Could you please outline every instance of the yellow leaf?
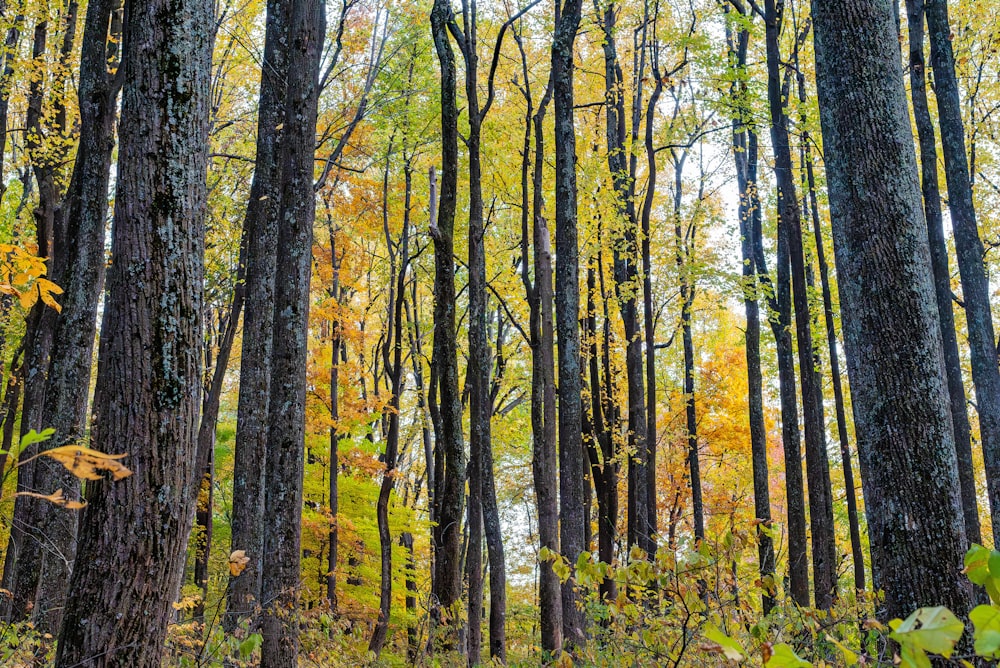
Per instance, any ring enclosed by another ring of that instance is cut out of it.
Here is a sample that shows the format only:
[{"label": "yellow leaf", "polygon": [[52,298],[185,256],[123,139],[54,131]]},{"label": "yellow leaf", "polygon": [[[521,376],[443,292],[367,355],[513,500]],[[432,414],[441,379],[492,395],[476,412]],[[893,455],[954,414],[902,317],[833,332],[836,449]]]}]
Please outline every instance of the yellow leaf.
[{"label": "yellow leaf", "polygon": [[39,493],[29,492],[19,492],[14,496],[23,496],[35,498],[48,501],[56,505],[64,507],[71,510],[75,510],[84,508],[88,504],[84,501],[78,501],[67,499],[64,495],[61,488],[51,494],[47,495]]},{"label": "yellow leaf", "polygon": [[246,555],[245,551],[241,549],[232,552],[229,557],[229,569],[232,576],[237,577],[244,571],[250,560]]},{"label": "yellow leaf", "polygon": [[114,480],[120,480],[132,474],[131,470],[124,466],[119,460],[127,456],[126,454],[108,454],[77,445],[68,445],[47,450],[41,453],[59,462],[77,477],[90,480],[98,480],[102,478],[100,471],[108,471]]}]

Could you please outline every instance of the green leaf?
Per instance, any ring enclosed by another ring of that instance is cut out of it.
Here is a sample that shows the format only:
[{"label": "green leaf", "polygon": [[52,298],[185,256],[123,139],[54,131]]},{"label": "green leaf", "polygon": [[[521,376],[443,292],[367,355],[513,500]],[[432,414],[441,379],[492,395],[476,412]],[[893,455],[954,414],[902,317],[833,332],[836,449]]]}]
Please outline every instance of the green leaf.
[{"label": "green leaf", "polygon": [[1000,553],[996,550],[992,550],[989,555],[988,560],[988,569],[991,576],[995,578],[1000,578]]},{"label": "green leaf", "polygon": [[22,437],[20,441],[20,452],[31,445],[48,440],[55,434],[55,428],[49,428],[39,432],[33,429],[31,430]]},{"label": "green leaf", "polygon": [[975,650],[976,654],[985,658],[1000,658],[1000,608],[989,605],[979,605],[971,611],[969,617],[974,626]]},{"label": "green leaf", "polygon": [[989,563],[991,552],[981,545],[973,544],[967,552],[964,558],[965,571],[971,581],[976,584],[984,585],[990,574]]},{"label": "green leaf", "polygon": [[827,633],[826,639],[837,647],[843,655],[846,666],[853,666],[857,664],[859,659],[858,654],[853,651],[832,636]]},{"label": "green leaf", "polygon": [[772,655],[765,664],[765,668],[811,668],[811,664],[797,656],[793,649],[787,643],[780,643],[772,647]]},{"label": "green leaf", "polygon": [[742,661],[745,657],[745,652],[739,643],[725,634],[713,624],[707,622],[703,631],[704,638],[720,646],[723,654],[729,659],[736,661]]},{"label": "green leaf", "polygon": [[901,623],[889,623],[894,630],[889,637],[900,644],[904,665],[911,665],[919,667],[931,665],[923,652],[930,652],[949,658],[964,631],[964,625],[945,606],[919,608]]},{"label": "green leaf", "polygon": [[247,659],[260,647],[262,640],[262,635],[255,633],[248,636],[238,647],[238,651],[242,659]]}]

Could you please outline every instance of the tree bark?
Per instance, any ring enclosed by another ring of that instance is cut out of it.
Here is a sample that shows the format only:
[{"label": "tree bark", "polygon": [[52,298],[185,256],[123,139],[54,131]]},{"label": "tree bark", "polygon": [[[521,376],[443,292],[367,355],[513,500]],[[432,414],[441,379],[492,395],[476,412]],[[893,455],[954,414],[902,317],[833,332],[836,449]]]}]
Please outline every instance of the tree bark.
[{"label": "tree bark", "polygon": [[[65,290],[60,299],[62,310],[56,322],[41,423],[57,429],[51,447],[81,442],[86,429],[93,349],[97,324],[97,307],[104,278],[105,256],[104,241],[108,207],[108,190],[120,80],[107,70],[113,55],[109,40],[120,37],[120,18],[112,24],[112,16],[118,13],[120,2],[103,0],[89,4],[84,29],[80,73],[80,139],[71,181],[62,205],[64,224],[53,249],[59,274],[51,277]],[[42,553],[34,615],[40,631],[58,633],[76,546],[78,514],[53,505],[41,505],[39,527],[50,548]],[[37,461],[34,486],[45,494],[61,488],[67,498],[79,498],[80,481],[59,464],[43,458]]]},{"label": "tree bark", "polygon": [[264,504],[264,554],[268,555],[261,573],[261,599],[263,606],[261,668],[293,668],[298,665],[299,595],[306,388],[313,227],[315,215],[314,166],[320,61],[325,33],[325,4],[318,0],[295,0],[290,7],[287,44],[289,49],[281,157],[282,163],[281,208],[279,221],[274,304],[271,374]]},{"label": "tree bark", "polygon": [[[584,503],[585,457],[582,440],[582,417],[579,316],[579,297],[577,211],[576,152],[573,101],[574,44],[581,17],[581,0],[560,0],[556,5],[555,31],[552,47],[552,69],[555,129],[556,178],[556,226],[555,309],[558,345],[558,425],[560,489],[560,543],[562,555],[574,568],[580,553],[585,549]],[[579,596],[574,578],[569,578],[562,586],[563,637],[570,647],[581,647],[586,637],[586,620],[578,605]]]},{"label": "tree bark", "polygon": [[961,570],[966,545],[937,307],[893,11],[889,0],[856,0],[850,3],[814,0],[816,69],[848,368],[852,391],[876,585],[887,593],[879,618],[905,615],[921,605],[946,605],[961,618],[971,608],[972,590]]},{"label": "tree bark", "polygon": [[[554,358],[552,263],[550,234],[544,214],[543,174],[544,164],[544,118],[552,93],[551,76],[536,110],[532,105],[527,61],[520,34],[514,32],[521,59],[527,105],[522,165],[522,278],[529,306],[529,331],[531,350],[531,391],[532,469],[539,535],[539,548],[559,553],[556,429],[556,398]],[[539,614],[542,650],[552,656],[562,645],[562,614],[560,584],[549,560],[540,560],[538,586]],[[530,262],[534,269],[534,282],[529,273],[529,238],[532,252]],[[530,204],[528,179],[529,167],[531,171]],[[532,135],[534,139],[533,156],[531,143]]]},{"label": "tree bark", "polygon": [[921,185],[941,331],[953,426],[966,536],[971,543],[982,542],[971,443],[971,433],[961,359],[957,339],[952,302],[951,274],[947,246],[945,241],[937,165],[938,157],[935,133],[927,96],[927,75],[924,54],[924,3],[907,0],[909,59],[909,77],[913,109],[918,138]]},{"label": "tree bark", "polygon": [[462,408],[458,377],[455,305],[454,228],[457,192],[458,154],[456,79],[455,57],[448,36],[448,24],[453,18],[448,0],[435,0],[431,13],[432,32],[441,71],[442,166],[439,206],[435,223],[431,228],[435,252],[433,366],[432,385],[436,383],[440,427],[437,440],[441,449],[440,475],[435,475],[441,492],[434,497],[438,508],[438,521],[435,531],[435,590],[431,594],[435,621],[443,621],[451,630],[443,645],[448,648],[456,639],[460,621],[453,608],[462,594],[461,561],[461,534],[466,468],[462,429]]},{"label": "tree bark", "polygon": [[231,551],[242,550],[250,560],[241,574],[230,578],[226,593],[226,613],[223,617],[223,628],[229,633],[260,604],[263,543],[265,471],[272,354],[277,231],[280,211],[282,170],[281,151],[286,94],[285,84],[288,68],[289,15],[286,4],[280,0],[268,0],[264,48],[259,96],[255,167],[244,223],[246,246],[246,287],[234,462],[231,531]]},{"label": "tree bark", "polygon": [[213,5],[207,0],[151,1],[138,11],[131,4],[125,20],[123,61],[125,68],[115,216],[95,395],[92,447],[103,452],[126,452],[133,475],[120,481],[91,481],[87,487],[88,505],[81,518],[77,560],[88,567],[73,570],[56,656],[56,666],[127,664],[142,667],[159,666],[165,633],[187,543],[194,486],[198,483],[195,456],[200,387],[204,229],[212,45]]},{"label": "tree bark", "polygon": [[[766,426],[764,418],[760,345],[759,280],[753,256],[753,218],[760,213],[754,206],[754,195],[757,185],[750,175],[756,176],[758,156],[756,140],[747,141],[753,130],[747,126],[749,111],[745,99],[747,88],[745,80],[739,77],[729,90],[734,99],[735,111],[733,122],[733,147],[738,187],[740,195],[739,208],[744,303],[746,315],[745,342],[748,384],[748,412],[750,432],[758,563],[762,585],[762,608],[765,615],[774,607],[775,579],[775,555],[773,541],[769,532],[772,518],[769,494],[769,470],[767,456]],[[733,34],[732,30],[727,31],[730,65],[735,68],[735,76],[742,77],[745,72],[750,33],[747,28],[740,28]],[[745,15],[745,6],[737,4],[737,10]]]},{"label": "tree bark", "polygon": [[825,440],[825,431],[821,411],[822,400],[814,369],[811,323],[806,282],[801,221],[792,168],[787,116],[783,107],[783,95],[779,73],[779,40],[784,2],[765,0],[766,45],[768,69],[768,95],[778,197],[779,235],[785,235],[791,267],[791,278],[798,349],[799,375],[801,379],[812,547],[814,591],[816,608],[827,609],[831,606],[836,587],[836,556],[829,470]]},{"label": "tree bark", "polygon": [[[395,290],[389,292],[395,297],[392,306],[393,312],[390,324],[392,329],[389,345],[392,351],[391,365],[387,369],[390,379],[392,395],[388,407],[388,428],[384,456],[385,468],[376,505],[376,513],[380,545],[381,573],[379,614],[369,644],[368,651],[378,657],[386,641],[391,610],[392,596],[392,541],[388,519],[389,500],[394,487],[400,435],[400,401],[403,388],[403,335],[402,326],[406,276],[409,262],[409,243],[410,207],[412,192],[412,173],[408,161],[405,167],[405,190],[404,219],[399,244],[398,269],[390,278],[396,282]],[[387,237],[386,242],[392,246],[392,241]],[[412,551],[412,536],[409,544]],[[390,167],[387,160],[386,171]]]},{"label": "tree bark", "polygon": [[[621,221],[622,232],[613,244],[615,289],[626,339],[626,367],[628,419],[628,446],[631,454],[628,461],[629,509],[629,546],[638,545],[650,559],[655,553],[654,528],[655,504],[651,509],[649,487],[650,480],[647,429],[647,406],[645,396],[643,342],[638,310],[639,276],[639,251],[635,233],[639,225],[635,208],[634,176],[629,167],[630,158],[626,151],[626,130],[623,74],[618,58],[615,40],[616,7],[609,2],[598,20],[602,30],[605,71],[605,100],[607,160],[614,186],[616,211]],[[634,94],[641,97],[641,89]],[[600,12],[599,2],[594,6]]]},{"label": "tree bark", "polygon": [[972,371],[986,474],[987,487],[995,546],[1000,547],[1000,374],[990,302],[990,287],[984,264],[984,250],[979,234],[974,206],[967,158],[960,100],[951,41],[947,0],[928,0],[924,6],[928,31],[947,188],[955,244],[966,314]]}]

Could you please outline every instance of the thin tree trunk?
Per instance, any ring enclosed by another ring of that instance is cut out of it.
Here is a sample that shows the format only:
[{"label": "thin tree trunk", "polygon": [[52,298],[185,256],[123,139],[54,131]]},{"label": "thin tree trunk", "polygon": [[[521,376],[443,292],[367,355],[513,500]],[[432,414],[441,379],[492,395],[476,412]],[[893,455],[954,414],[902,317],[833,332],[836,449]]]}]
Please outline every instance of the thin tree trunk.
[{"label": "thin tree trunk", "polygon": [[124,82],[115,217],[95,395],[92,447],[99,451],[127,453],[132,475],[120,481],[90,481],[81,524],[77,560],[88,567],[73,570],[56,656],[56,667],[125,663],[142,668],[159,666],[167,625],[190,530],[192,493],[198,479],[195,461],[201,370],[203,253],[212,43],[213,5],[209,0],[151,1],[139,11],[128,11],[124,26]]},{"label": "thin tree trunk", "polygon": [[[399,245],[398,270],[391,275],[391,280],[395,279],[396,287],[389,292],[393,296],[390,324],[392,331],[387,345],[392,351],[391,366],[387,366],[390,382],[391,396],[388,407],[388,428],[384,456],[385,467],[376,506],[376,513],[380,545],[381,568],[379,613],[368,647],[369,652],[378,657],[386,641],[391,610],[392,596],[392,540],[390,532],[388,514],[389,499],[394,487],[400,436],[400,403],[403,386],[403,334],[402,327],[406,274],[409,262],[409,235],[412,188],[412,172],[408,160],[404,168],[405,180],[405,191],[404,216]],[[389,160],[387,155],[386,176],[388,180]],[[387,231],[387,244],[393,245]],[[397,264],[394,257],[391,264]]]},{"label": "thin tree trunk", "polygon": [[[758,548],[758,564],[762,587],[762,608],[765,615],[774,607],[775,581],[775,555],[773,541],[770,532],[772,519],[769,492],[769,469],[767,455],[766,425],[764,416],[760,346],[759,280],[753,256],[753,243],[752,221],[757,212],[754,206],[754,195],[757,185],[750,175],[756,175],[758,158],[756,142],[748,143],[748,136],[752,131],[747,126],[748,110],[742,102],[746,93],[746,81],[739,78],[729,89],[736,105],[733,123],[733,147],[737,178],[740,195],[739,210],[744,301],[746,316],[745,342],[748,384],[748,402],[755,509],[755,529]],[[733,35],[731,30],[727,32],[730,63],[738,76],[745,71],[750,34],[748,29],[742,27]],[[737,10],[745,16],[746,9],[742,4],[736,4]]]},{"label": "thin tree trunk", "polygon": [[[532,361],[531,393],[532,455],[533,482],[538,520],[539,548],[558,554],[559,550],[556,433],[556,400],[554,358],[552,265],[550,234],[544,216],[543,170],[544,166],[544,118],[552,93],[551,76],[536,110],[532,109],[527,61],[519,32],[514,35],[520,52],[527,102],[524,154],[522,162],[522,279],[530,307],[529,327]],[[539,616],[542,650],[552,656],[562,645],[562,607],[559,581],[549,560],[539,560]],[[529,233],[532,246],[533,284],[529,272]],[[530,205],[528,179],[529,166],[531,168]],[[532,133],[534,137],[534,155],[530,154]],[[531,218],[530,234],[528,218],[529,214]]]},{"label": "thin tree trunk", "polygon": [[[629,506],[629,526],[634,530],[628,535],[629,547],[637,544],[651,559],[655,552],[654,532],[650,512],[655,516],[655,505],[650,508],[647,425],[647,405],[645,400],[643,343],[637,301],[639,251],[636,240],[637,218],[634,201],[634,176],[629,170],[630,157],[626,153],[626,136],[623,74],[619,63],[615,41],[616,7],[608,3],[599,19],[602,31],[605,69],[605,99],[607,160],[614,184],[616,212],[623,222],[623,232],[613,245],[615,289],[626,338],[626,374],[628,393],[628,445],[631,455],[628,462]],[[600,10],[599,3],[595,2],[595,9]],[[641,90],[635,93],[641,97]]]},{"label": "thin tree trunk", "polygon": [[448,35],[448,23],[454,19],[448,0],[435,0],[431,14],[432,33],[441,70],[442,166],[439,206],[431,233],[434,240],[435,270],[434,292],[435,300],[432,363],[434,367],[432,382],[437,384],[440,428],[438,439],[442,455],[436,479],[441,491],[434,496],[438,509],[438,521],[435,530],[435,590],[432,594],[433,616],[451,629],[443,645],[447,649],[457,640],[460,618],[453,608],[462,594],[461,561],[461,531],[466,473],[466,464],[462,431],[462,408],[458,376],[455,305],[454,231],[457,191],[458,159],[457,108],[455,59]]},{"label": "thin tree trunk", "polygon": [[877,586],[887,594],[878,616],[884,619],[906,614],[923,605],[945,605],[962,618],[972,605],[972,589],[961,571],[966,544],[937,306],[894,17],[889,4],[880,0],[857,0],[847,4],[830,0],[814,0],[816,71],[847,358]]},{"label": "thin tree trunk", "polygon": [[765,0],[765,16],[768,71],[768,95],[778,197],[779,235],[785,235],[791,267],[792,296],[795,310],[795,325],[802,392],[812,547],[814,591],[816,607],[826,610],[831,606],[836,587],[836,561],[832,501],[823,420],[820,411],[821,397],[814,370],[813,351],[802,239],[801,220],[792,168],[787,116],[783,107],[779,71],[779,36],[782,22],[783,2]]},{"label": "thin tree trunk", "polygon": [[941,330],[961,491],[966,537],[972,543],[980,543],[982,539],[972,455],[971,433],[961,361],[956,332],[952,302],[951,272],[945,239],[937,168],[938,158],[935,133],[927,96],[927,74],[924,56],[924,3],[913,0],[907,0],[909,59],[909,78],[915,123],[918,135],[922,193]]}]

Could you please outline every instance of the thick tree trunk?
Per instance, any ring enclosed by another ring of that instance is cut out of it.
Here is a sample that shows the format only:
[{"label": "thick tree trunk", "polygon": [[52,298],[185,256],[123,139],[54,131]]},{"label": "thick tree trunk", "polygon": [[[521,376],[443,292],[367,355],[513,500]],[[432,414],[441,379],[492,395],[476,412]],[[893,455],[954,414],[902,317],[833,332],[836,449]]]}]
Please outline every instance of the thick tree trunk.
[{"label": "thick tree trunk", "polygon": [[816,69],[845,340],[876,582],[887,594],[880,618],[902,616],[923,605],[946,605],[959,616],[967,614],[973,600],[970,585],[961,572],[966,544],[938,313],[893,12],[889,0],[856,0],[850,3],[814,0]]},{"label": "thick tree trunk", "polygon": [[245,269],[246,299],[244,315],[234,462],[231,531],[231,551],[243,550],[250,560],[241,575],[230,577],[223,626],[227,632],[234,632],[241,618],[248,616],[260,602],[263,543],[265,472],[272,352],[278,218],[281,204],[281,144],[286,95],[285,83],[289,58],[287,50],[289,18],[286,4],[278,0],[268,0],[265,39],[259,96],[255,168],[244,223],[244,236],[247,240]]},{"label": "thick tree trunk", "polygon": [[952,33],[949,25],[947,0],[928,0],[924,6],[928,31],[944,163],[952,225],[966,314],[973,382],[975,386],[981,439],[983,450],[992,525],[995,545],[1000,547],[1000,374],[990,302],[990,287],[983,261],[984,251],[977,225],[967,158],[960,100],[952,47]]},{"label": "thick tree trunk", "polygon": [[291,5],[288,27],[288,67],[282,142],[282,185],[277,250],[273,329],[264,508],[264,554],[268,555],[261,573],[261,599],[263,606],[261,668],[293,668],[298,665],[299,597],[306,388],[312,246],[315,202],[313,185],[320,61],[325,32],[325,4],[318,0],[296,0]]},{"label": "thick tree trunk", "polygon": [[77,559],[88,567],[73,570],[56,657],[56,666],[105,665],[159,666],[167,624],[190,529],[192,493],[198,479],[195,456],[200,387],[202,290],[213,6],[208,0],[153,1],[126,16],[124,38],[125,89],[123,94],[115,219],[100,349],[91,446],[100,451],[129,453],[127,464],[135,473],[121,481],[92,481],[87,488],[88,505],[81,520]]},{"label": "thick tree trunk", "polygon": [[[574,44],[581,17],[581,0],[560,0],[556,5],[556,20],[552,51],[552,72],[555,124],[556,188],[556,257],[555,280],[556,324],[558,340],[559,406],[558,424],[560,489],[560,552],[572,567],[585,547],[585,515],[584,511],[585,453],[582,441],[582,414],[579,315],[579,294],[577,220],[576,147],[573,102]],[[574,577],[562,586],[563,637],[571,647],[582,645],[586,637],[586,620],[578,605],[579,595]]]}]

